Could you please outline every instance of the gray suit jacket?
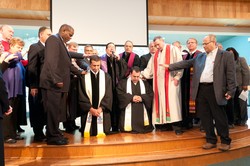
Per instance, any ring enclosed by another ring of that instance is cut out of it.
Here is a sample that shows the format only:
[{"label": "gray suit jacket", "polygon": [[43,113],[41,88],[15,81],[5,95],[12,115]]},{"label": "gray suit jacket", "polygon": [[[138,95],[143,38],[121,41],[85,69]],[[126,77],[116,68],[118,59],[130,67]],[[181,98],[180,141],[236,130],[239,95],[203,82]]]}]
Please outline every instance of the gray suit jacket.
[{"label": "gray suit jacket", "polygon": [[[227,93],[231,96],[235,96],[234,95],[236,88],[235,62],[232,53],[218,49],[215,60],[214,64],[213,75],[213,81],[214,91],[216,99],[218,105],[226,105],[227,101],[225,98],[225,94]],[[200,80],[201,75],[204,69],[206,58],[206,53],[199,53],[196,58],[188,60],[183,61],[169,65],[169,70],[176,70],[180,69],[193,67],[194,71],[193,75],[191,89],[192,87],[191,96],[193,100],[195,100],[197,96]]]},{"label": "gray suit jacket", "polygon": [[242,90],[241,87],[242,86],[248,86],[249,84],[249,78],[250,80],[249,76],[250,78],[249,68],[247,63],[245,59],[246,58],[240,57],[239,57],[237,61],[236,59],[236,76],[237,86],[239,86],[240,90]]}]

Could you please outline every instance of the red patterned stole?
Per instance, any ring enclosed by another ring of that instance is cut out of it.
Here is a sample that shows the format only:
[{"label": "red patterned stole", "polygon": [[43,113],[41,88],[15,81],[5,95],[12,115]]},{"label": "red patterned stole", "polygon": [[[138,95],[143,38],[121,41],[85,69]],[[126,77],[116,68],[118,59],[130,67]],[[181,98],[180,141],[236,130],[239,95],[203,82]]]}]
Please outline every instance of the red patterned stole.
[{"label": "red patterned stole", "polygon": [[[135,53],[131,52],[129,56],[129,57],[127,65],[128,66],[125,76],[128,76],[132,67],[133,67],[134,59],[135,57]],[[122,58],[123,54],[122,52],[120,55],[119,53],[120,58]]]},{"label": "red patterned stole", "polygon": [[[189,96],[189,113],[195,114],[196,112],[195,105],[195,101],[193,99],[192,100],[191,95]],[[192,85],[193,70],[193,67],[190,67],[189,71],[190,69],[190,90],[189,88],[190,92],[190,95],[191,94],[192,94],[192,87],[191,89]],[[197,50],[193,55],[193,57],[191,53],[190,55],[190,58],[188,59],[192,59],[194,58],[200,53],[202,52]]]},{"label": "red patterned stole", "polygon": [[[154,58],[154,73],[153,77],[154,83],[154,94],[155,102],[156,118],[156,122],[160,122],[159,104],[158,84],[157,76],[158,70],[158,58],[159,50],[158,50],[155,55]],[[169,101],[169,97],[168,95],[169,85],[168,87],[169,79],[169,71],[166,67],[165,72],[165,88],[166,110],[167,120],[170,120]],[[165,60],[165,64],[170,64],[170,45],[167,45],[166,48]]]}]

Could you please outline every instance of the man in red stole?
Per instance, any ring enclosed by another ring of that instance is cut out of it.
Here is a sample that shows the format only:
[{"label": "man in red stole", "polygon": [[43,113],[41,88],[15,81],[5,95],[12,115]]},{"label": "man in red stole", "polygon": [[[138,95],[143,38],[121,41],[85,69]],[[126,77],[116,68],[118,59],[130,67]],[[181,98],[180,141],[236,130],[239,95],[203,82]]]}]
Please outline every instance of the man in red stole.
[{"label": "man in red stole", "polygon": [[140,59],[138,55],[133,52],[133,45],[132,41],[128,40],[125,43],[124,47],[125,51],[124,52],[119,54],[120,57],[124,59],[127,63],[127,70],[125,76],[126,78],[129,75],[130,71],[133,66],[137,66],[140,67]]},{"label": "man in red stole", "polygon": [[2,38],[1,41],[2,39],[2,44],[4,47],[4,51],[8,51],[10,49],[10,45],[9,42],[12,38],[14,34],[14,31],[12,27],[8,25],[2,25],[0,28],[0,33]]},{"label": "man in red stole", "polygon": [[142,71],[142,76],[148,79],[153,77],[153,82],[154,98],[153,102],[152,123],[155,125],[156,129],[166,130],[168,127],[172,127],[176,134],[179,135],[183,133],[180,126],[180,121],[182,121],[181,108],[181,92],[180,85],[179,81],[182,76],[182,70],[177,71],[173,72],[170,72],[164,68],[158,65],[162,63],[169,64],[174,63],[182,60],[182,56],[180,50],[176,46],[165,44],[164,39],[160,36],[156,36],[153,41],[157,49],[158,49],[154,56],[152,56],[148,63],[147,68]]}]

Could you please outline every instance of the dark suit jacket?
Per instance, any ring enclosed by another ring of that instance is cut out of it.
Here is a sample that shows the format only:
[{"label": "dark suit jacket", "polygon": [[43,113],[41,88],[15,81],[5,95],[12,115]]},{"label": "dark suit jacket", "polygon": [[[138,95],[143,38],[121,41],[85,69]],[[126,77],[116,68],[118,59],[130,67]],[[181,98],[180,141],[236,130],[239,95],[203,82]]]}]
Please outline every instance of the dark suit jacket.
[{"label": "dark suit jacket", "polygon": [[151,54],[149,53],[140,57],[140,69],[141,71],[145,69],[147,66],[148,62],[151,57]]},{"label": "dark suit jacket", "polygon": [[77,59],[76,62],[79,67],[84,70],[87,70],[90,64],[89,60],[86,58],[82,58],[84,59]]},{"label": "dark suit jacket", "polygon": [[[236,59],[236,76],[237,86],[243,86],[248,86],[249,85],[249,81],[250,77],[249,68],[247,63],[245,59],[246,58],[240,57],[239,57],[237,61]],[[240,88],[241,91],[241,87]]]},{"label": "dark suit jacket", "polygon": [[31,45],[28,52],[28,64],[26,72],[27,72],[26,75],[27,76],[26,85],[31,88],[37,88],[39,87],[40,75],[44,61],[44,48],[45,48],[43,44],[39,41],[38,42]]},{"label": "dark suit jacket", "polygon": [[[213,75],[213,81],[214,91],[216,99],[218,105],[226,105],[227,101],[225,98],[225,94],[227,93],[231,96],[235,96],[234,95],[236,88],[235,62],[232,53],[218,49],[215,60],[214,64]],[[206,58],[206,53],[200,53],[197,57],[193,59],[187,60],[172,64],[169,65],[169,70],[175,70],[192,67],[194,68],[194,71],[192,81],[192,87],[191,96],[193,100],[195,100],[197,96],[200,80],[201,75],[204,69]]]},{"label": "dark suit jacket", "polygon": [[[69,91],[70,81],[70,73],[72,72],[75,74],[79,75],[80,73],[72,64],[70,55],[65,46],[64,43],[58,33],[57,35],[51,35],[47,40],[45,46],[45,56],[44,63],[40,77],[40,87],[49,90],[60,92],[67,92]],[[60,82],[64,83],[62,88],[58,88],[55,84]]]},{"label": "dark suit jacket", "polygon": [[3,79],[2,78],[2,73],[0,69],[0,119],[4,118],[3,117],[3,114],[9,109],[9,105],[8,94],[6,90],[5,84]]}]

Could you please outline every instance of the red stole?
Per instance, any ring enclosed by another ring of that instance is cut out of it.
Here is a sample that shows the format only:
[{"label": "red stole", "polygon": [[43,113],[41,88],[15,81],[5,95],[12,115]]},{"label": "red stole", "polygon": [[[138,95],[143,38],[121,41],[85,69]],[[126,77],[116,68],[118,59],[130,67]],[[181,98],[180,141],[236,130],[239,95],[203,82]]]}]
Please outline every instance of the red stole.
[{"label": "red stole", "polygon": [[[195,104],[195,102],[192,98],[190,94],[189,99],[189,113],[196,113]],[[190,69],[190,81],[189,79],[190,83],[190,88],[189,90],[191,95],[192,93],[192,87],[191,89],[192,85],[193,70],[193,67],[190,67],[189,71]],[[194,54],[190,54],[190,58],[188,59],[192,59],[194,58],[200,53],[202,52],[197,50],[196,51]]]},{"label": "red stole", "polygon": [[9,42],[2,40],[2,44],[4,48],[4,51],[9,51],[10,47],[10,46]]},{"label": "red stole", "polygon": [[[135,53],[131,52],[129,56],[129,57],[127,65],[128,66],[125,76],[128,76],[130,71],[133,66],[135,55]],[[120,54],[120,58],[122,58],[123,54]]]},{"label": "red stole", "polygon": [[[154,57],[154,73],[153,77],[154,83],[154,93],[155,103],[156,117],[156,121],[159,122],[160,122],[159,104],[158,84],[157,76],[158,70],[158,57],[159,51],[157,51]],[[166,110],[167,119],[170,119],[169,102],[169,98],[168,94],[169,86],[168,87],[169,81],[169,71],[166,67],[165,72],[165,88]],[[167,45],[166,48],[165,60],[165,64],[170,64],[170,45]]]}]

